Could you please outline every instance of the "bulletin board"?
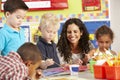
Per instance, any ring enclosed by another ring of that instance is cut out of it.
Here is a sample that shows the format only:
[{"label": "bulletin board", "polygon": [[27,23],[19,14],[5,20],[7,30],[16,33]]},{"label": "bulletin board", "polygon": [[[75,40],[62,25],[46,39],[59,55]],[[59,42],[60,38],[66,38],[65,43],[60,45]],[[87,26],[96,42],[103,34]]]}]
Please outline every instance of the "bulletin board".
[{"label": "bulletin board", "polygon": [[29,25],[27,26],[28,25],[23,26],[25,25],[21,26],[25,31],[25,40],[26,42],[30,42],[30,29]]},{"label": "bulletin board", "polygon": [[100,0],[82,0],[82,7],[83,11],[100,11],[101,9],[101,4]]},{"label": "bulletin board", "polygon": [[[27,6],[28,6],[30,11],[35,11],[38,10],[36,11],[41,10],[56,10],[68,8],[68,1],[66,0],[23,0]],[[3,12],[3,7],[4,3],[6,0],[1,0],[1,6],[0,7],[2,8],[0,8]]]},{"label": "bulletin board", "polygon": [[89,22],[84,22],[87,28],[90,35],[90,39],[94,46],[97,47],[98,47],[98,45],[94,36],[95,31],[101,26],[104,25],[108,25],[106,26],[110,27],[110,21],[91,21]]},{"label": "bulletin board", "polygon": [[[110,27],[110,21],[84,21],[86,27],[90,35],[89,36],[92,43],[93,43],[94,47],[98,47],[97,43],[95,39],[94,34],[96,30],[97,29],[101,26],[104,25],[108,25],[106,26]],[[58,32],[58,38],[60,36],[62,29],[62,27],[64,23],[63,21],[60,25],[60,28]]]},{"label": "bulletin board", "polygon": [[110,27],[110,21],[87,21],[89,22],[84,22],[90,34],[95,34],[93,33],[97,30],[96,29],[103,25],[108,25],[106,26]]}]

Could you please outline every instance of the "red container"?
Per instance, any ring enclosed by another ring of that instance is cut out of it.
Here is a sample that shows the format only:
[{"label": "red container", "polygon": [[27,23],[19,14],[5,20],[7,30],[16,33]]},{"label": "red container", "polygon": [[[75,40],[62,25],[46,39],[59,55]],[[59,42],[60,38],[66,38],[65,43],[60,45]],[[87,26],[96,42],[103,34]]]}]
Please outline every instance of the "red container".
[{"label": "red container", "polygon": [[105,66],[106,75],[106,79],[109,80],[120,80],[120,66]]},{"label": "red container", "polygon": [[98,79],[105,79],[106,77],[105,66],[103,65],[96,65],[92,66],[94,67],[94,77]]}]

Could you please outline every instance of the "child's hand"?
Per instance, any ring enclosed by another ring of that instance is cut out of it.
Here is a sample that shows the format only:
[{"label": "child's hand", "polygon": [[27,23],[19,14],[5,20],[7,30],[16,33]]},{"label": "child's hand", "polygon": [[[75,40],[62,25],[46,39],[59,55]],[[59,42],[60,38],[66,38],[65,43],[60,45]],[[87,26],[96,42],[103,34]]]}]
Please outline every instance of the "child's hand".
[{"label": "child's hand", "polygon": [[37,69],[32,76],[30,76],[32,80],[38,80],[43,77],[42,70],[41,69]]},{"label": "child's hand", "polygon": [[53,59],[47,59],[45,62],[46,66],[50,66],[54,64],[54,63]]},{"label": "child's hand", "polygon": [[41,69],[37,69],[36,71],[36,75],[34,76],[36,76],[36,80],[37,80],[43,77],[42,70]]},{"label": "child's hand", "polygon": [[45,60],[42,60],[42,62],[40,66],[42,69],[45,69],[49,66],[53,65],[54,63],[53,59],[49,59]]}]

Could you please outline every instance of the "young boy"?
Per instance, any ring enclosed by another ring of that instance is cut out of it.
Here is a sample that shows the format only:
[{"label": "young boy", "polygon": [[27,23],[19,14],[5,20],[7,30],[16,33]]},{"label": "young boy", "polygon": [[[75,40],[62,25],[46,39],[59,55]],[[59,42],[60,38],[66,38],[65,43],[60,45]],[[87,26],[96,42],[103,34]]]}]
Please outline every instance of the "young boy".
[{"label": "young boy", "polygon": [[59,28],[59,19],[56,17],[57,16],[51,13],[47,13],[43,15],[41,19],[40,26],[39,24],[39,29],[41,32],[41,37],[40,35],[39,40],[37,44],[37,45],[39,48],[42,54],[42,59],[46,61],[42,62],[44,63],[43,67],[45,68],[49,67],[48,68],[58,67],[60,63],[57,55],[56,49],[56,45],[53,41],[53,40],[55,37]]},{"label": "young boy", "polygon": [[11,51],[17,51],[17,50],[25,41],[25,36],[24,31],[20,26],[22,22],[22,21],[24,18],[28,9],[27,5],[25,4],[23,0],[7,0],[4,4],[4,14],[6,19],[6,23],[5,23],[3,28],[1,29],[0,30],[0,39],[1,37],[0,42],[0,49],[1,55],[5,56],[6,55]]},{"label": "young boy", "polygon": [[38,71],[36,71],[39,66],[40,66],[41,62],[41,54],[37,46],[29,42],[28,43],[24,43],[17,51],[17,53],[15,52],[11,52],[6,56],[0,56],[0,80],[37,80],[38,75],[41,75],[36,72]]}]

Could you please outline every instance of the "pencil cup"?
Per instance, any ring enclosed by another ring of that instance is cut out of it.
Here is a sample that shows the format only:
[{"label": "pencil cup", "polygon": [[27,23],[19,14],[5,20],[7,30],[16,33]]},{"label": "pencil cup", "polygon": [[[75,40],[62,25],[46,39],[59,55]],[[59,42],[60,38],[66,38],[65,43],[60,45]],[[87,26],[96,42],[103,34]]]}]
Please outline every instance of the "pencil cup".
[{"label": "pencil cup", "polygon": [[79,65],[75,64],[71,64],[73,65],[69,65],[70,73],[72,75],[77,76],[79,72]]}]

